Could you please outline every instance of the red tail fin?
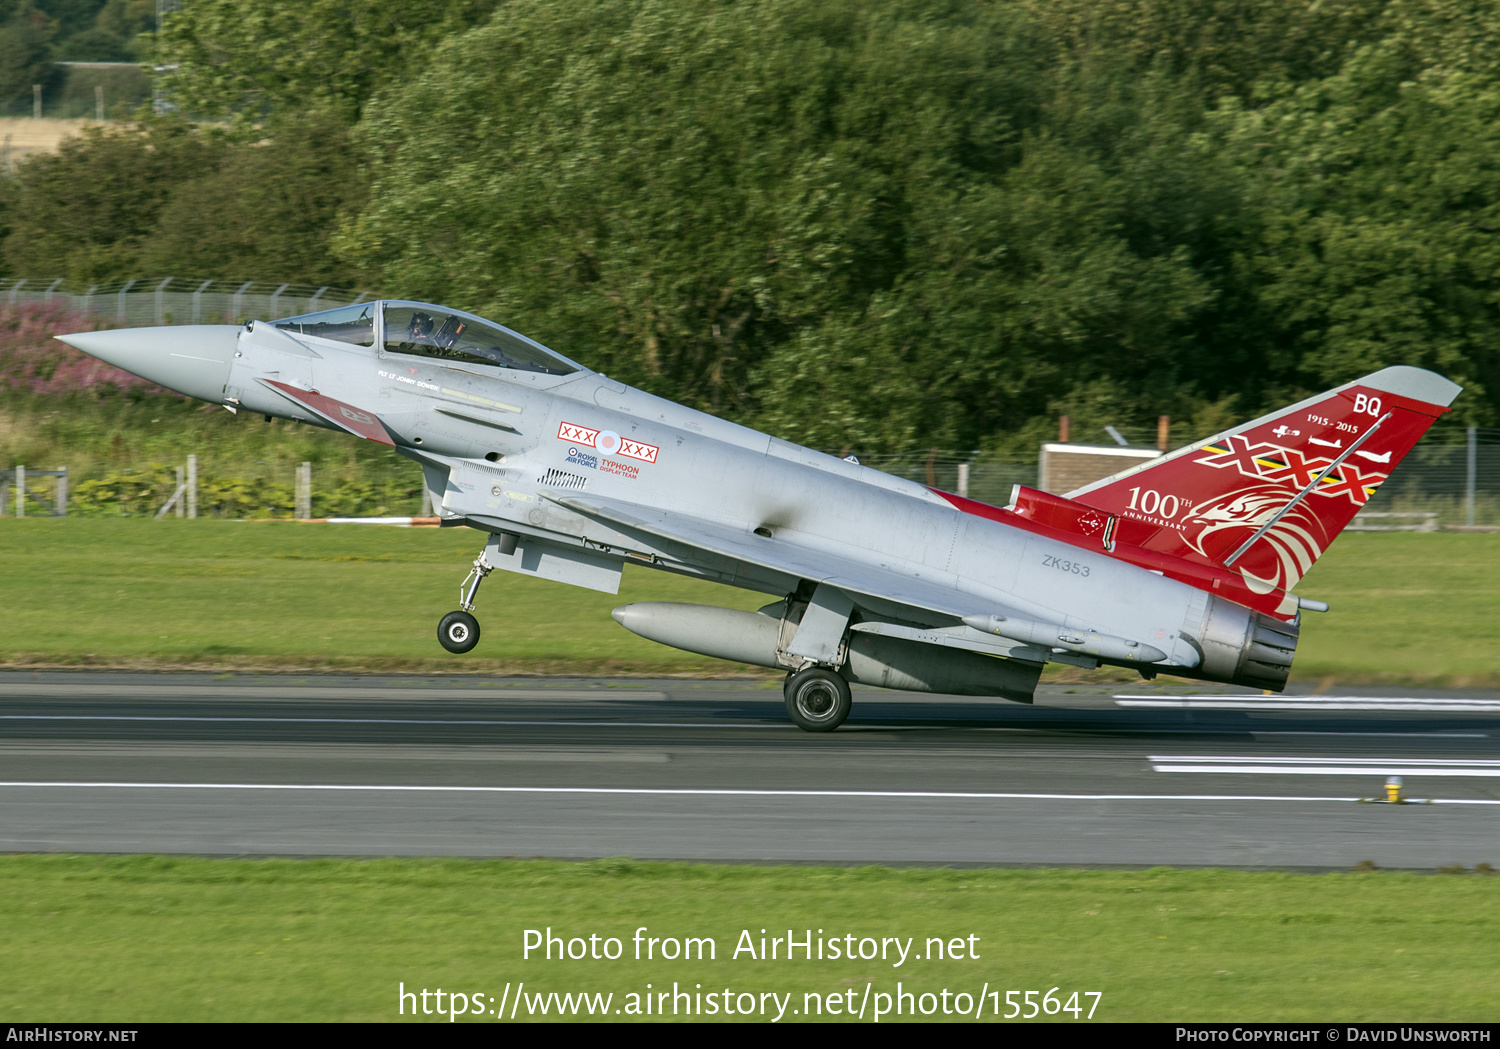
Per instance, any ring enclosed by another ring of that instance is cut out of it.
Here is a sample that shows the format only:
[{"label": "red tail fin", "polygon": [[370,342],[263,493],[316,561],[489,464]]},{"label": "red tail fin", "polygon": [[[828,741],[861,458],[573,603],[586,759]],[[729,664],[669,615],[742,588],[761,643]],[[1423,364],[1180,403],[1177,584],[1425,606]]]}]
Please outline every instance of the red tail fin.
[{"label": "red tail fin", "polygon": [[1438,417],[1446,411],[1461,388],[1434,373],[1400,365],[1388,368],[1076,491],[1068,497],[1118,516],[1118,541],[1201,563],[1232,568],[1253,591],[1291,590]]}]

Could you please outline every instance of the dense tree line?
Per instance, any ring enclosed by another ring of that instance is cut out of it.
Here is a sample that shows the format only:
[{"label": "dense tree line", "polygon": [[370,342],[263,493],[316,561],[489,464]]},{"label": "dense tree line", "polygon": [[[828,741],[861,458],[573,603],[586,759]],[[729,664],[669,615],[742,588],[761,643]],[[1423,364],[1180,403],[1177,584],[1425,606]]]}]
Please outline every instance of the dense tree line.
[{"label": "dense tree line", "polygon": [[1495,0],[911,0],[507,0],[195,0],[167,18],[158,45],[181,116],[89,136],[25,165],[3,188],[3,269],[82,282],[159,274],[370,286],[485,312],[620,379],[816,446],[868,449],[1029,445],[1067,411],[1085,433],[1105,422],[1141,424],[1164,411],[1199,431],[1391,363],[1430,366],[1469,387],[1457,408],[1465,421],[1492,422],[1500,405],[1500,6]]},{"label": "dense tree line", "polygon": [[130,62],[145,59],[150,46],[142,37],[154,26],[155,6],[152,0],[0,0],[0,103],[23,95],[29,102],[33,85],[40,84],[50,93],[62,79],[62,71],[52,64],[61,61],[104,62]]}]

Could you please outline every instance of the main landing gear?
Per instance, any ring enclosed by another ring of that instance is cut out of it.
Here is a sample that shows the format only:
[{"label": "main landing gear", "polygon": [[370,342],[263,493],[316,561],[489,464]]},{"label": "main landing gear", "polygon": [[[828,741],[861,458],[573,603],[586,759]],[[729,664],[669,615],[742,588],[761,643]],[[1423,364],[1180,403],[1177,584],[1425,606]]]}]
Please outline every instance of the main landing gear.
[{"label": "main landing gear", "polygon": [[457,654],[467,653],[477,645],[480,637],[480,629],[477,619],[471,614],[474,607],[474,598],[481,582],[494,568],[486,559],[483,551],[475,560],[470,572],[461,585],[460,609],[448,613],[442,617],[438,626],[438,640],[447,651]]},{"label": "main landing gear", "polygon": [[811,732],[829,732],[839,727],[849,715],[852,703],[851,691],[847,680],[835,671],[826,667],[812,666],[790,673],[784,684],[785,705],[790,718],[798,727]]}]

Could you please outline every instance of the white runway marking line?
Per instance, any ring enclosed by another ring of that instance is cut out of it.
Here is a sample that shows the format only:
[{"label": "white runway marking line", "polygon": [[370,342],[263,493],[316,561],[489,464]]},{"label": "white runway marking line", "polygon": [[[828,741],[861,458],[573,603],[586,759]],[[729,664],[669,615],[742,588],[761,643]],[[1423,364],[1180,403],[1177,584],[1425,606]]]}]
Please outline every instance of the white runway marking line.
[{"label": "white runway marking line", "polygon": [[[1369,800],[1352,796],[1122,794],[1074,794],[1003,792],[935,792],[907,791],[702,789],[694,788],[631,788],[381,785],[278,784],[56,781],[0,781],[0,788],[60,788],[220,790],[444,793],[716,797],[824,797],[941,800],[1048,800],[1081,801],[1322,802],[1355,803]],[[1500,799],[1423,799],[1424,803],[1466,805],[1500,805]]]},{"label": "white runway marking line", "polygon": [[1257,737],[1264,736],[1329,736],[1342,738],[1347,737],[1384,737],[1426,739],[1466,738],[1490,738],[1488,733],[1401,732],[1353,732],[1294,730],[1278,730],[1258,731],[1252,730],[1250,734]]},{"label": "white runway marking line", "polygon": [[[714,722],[710,723],[556,720],[401,719],[391,718],[290,718],[266,717],[139,715],[0,715],[0,721],[157,722],[302,724],[370,724],[537,727],[646,728],[679,729],[760,729],[800,731],[796,725],[781,720],[760,722]],[[844,733],[900,731],[1028,732],[1039,731],[1028,726],[966,726],[914,724],[846,724],[840,727]]]},{"label": "white runway marking line", "polygon": [[1358,802],[1358,797],[1141,794],[1079,794],[995,792],[722,789],[712,788],[642,788],[422,785],[266,784],[226,783],[50,781],[0,781],[0,788],[54,788],[323,791],[355,792],[360,791],[438,793],[558,794],[644,796],[905,798],[943,800],[1218,801],[1315,802]]},{"label": "white runway marking line", "polygon": [[380,685],[318,686],[282,683],[270,684],[223,684],[179,685],[118,683],[113,685],[18,682],[0,680],[0,697],[22,699],[44,697],[60,699],[100,698],[160,699],[166,701],[197,700],[238,700],[258,702],[294,696],[299,700],[430,702],[435,700],[470,701],[476,700],[565,701],[625,700],[655,702],[667,701],[667,693],[657,690],[625,688],[571,689],[518,688],[509,686],[431,687],[420,688]]},{"label": "white runway marking line", "polygon": [[[1028,794],[1006,791],[737,791],[733,789],[655,788],[645,786],[410,786],[345,783],[141,783],[16,780],[0,783],[0,787],[66,786],[73,788],[191,791],[341,791],[410,792],[414,794],[589,794],[642,795],[646,797],[895,798],[944,801],[1339,801],[1350,804],[1371,799],[1358,797],[1325,797],[1303,794]],[[1500,798],[1422,798],[1421,804],[1500,804]]]},{"label": "white runway marking line", "polygon": [[1164,773],[1222,773],[1295,775],[1432,776],[1500,778],[1500,761],[1476,759],[1365,758],[1244,756],[1172,756],[1152,755],[1148,757],[1154,771]]},{"label": "white runway marking line", "polygon": [[1171,709],[1277,710],[1312,710],[1411,711],[1433,713],[1462,712],[1483,712],[1500,713],[1500,700],[1435,697],[1367,697],[1347,696],[1273,697],[1206,695],[1175,696],[1116,694],[1112,698],[1120,707]]},{"label": "white runway marking line", "polygon": [[266,717],[119,715],[0,715],[0,721],[76,721],[143,722],[238,723],[309,724],[385,724],[408,725],[589,727],[712,728],[751,729],[796,729],[795,725],[779,722],[751,723],[664,723],[605,721],[476,720],[470,719],[326,718],[288,718]]}]

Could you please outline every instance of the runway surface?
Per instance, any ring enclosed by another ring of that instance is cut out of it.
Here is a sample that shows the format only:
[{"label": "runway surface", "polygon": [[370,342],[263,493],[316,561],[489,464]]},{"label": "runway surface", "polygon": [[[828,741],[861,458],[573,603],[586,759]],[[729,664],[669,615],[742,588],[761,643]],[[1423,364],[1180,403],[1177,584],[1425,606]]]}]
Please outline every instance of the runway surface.
[{"label": "runway surface", "polygon": [[[1395,869],[1500,863],[1500,700],[1495,694],[1352,690],[1345,696],[1278,697],[1178,689],[1043,689],[1035,706],[857,689],[852,719],[836,733],[812,736],[790,726],[774,682],[230,676],[128,674],[0,673],[0,849],[12,851],[164,852],[215,855],[407,855],[604,857],[791,862],[1046,865],[1194,865],[1347,869],[1363,859]],[[1389,775],[1401,775],[1409,805],[1377,804]]]}]

